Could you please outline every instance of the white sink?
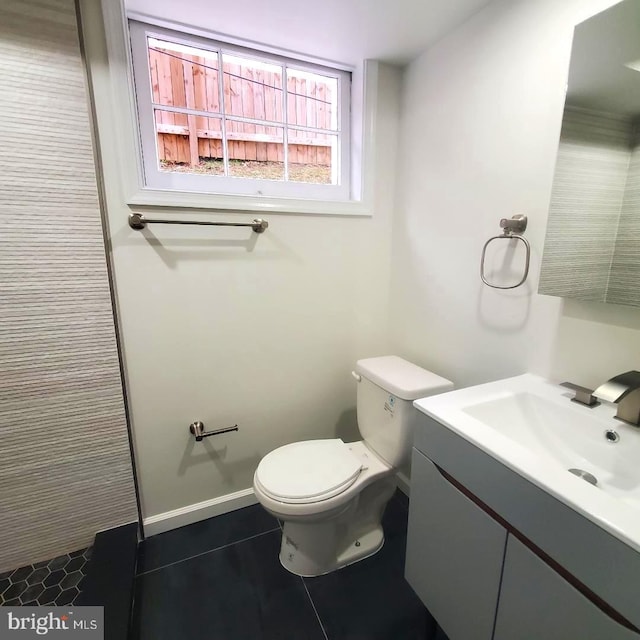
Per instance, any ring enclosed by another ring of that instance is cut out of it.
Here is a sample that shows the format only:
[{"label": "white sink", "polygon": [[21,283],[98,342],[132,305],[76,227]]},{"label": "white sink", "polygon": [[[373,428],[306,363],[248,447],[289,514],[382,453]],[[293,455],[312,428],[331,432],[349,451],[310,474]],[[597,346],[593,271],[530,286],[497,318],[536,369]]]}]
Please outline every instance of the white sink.
[{"label": "white sink", "polygon": [[[520,376],[417,400],[415,406],[514,471],[540,487],[640,552],[640,429],[614,419],[615,405],[606,403],[591,409],[570,401],[574,392],[532,374]],[[592,475],[597,481],[595,487],[568,470],[576,469]],[[619,439],[612,443],[606,436],[606,431],[615,431]]]}]

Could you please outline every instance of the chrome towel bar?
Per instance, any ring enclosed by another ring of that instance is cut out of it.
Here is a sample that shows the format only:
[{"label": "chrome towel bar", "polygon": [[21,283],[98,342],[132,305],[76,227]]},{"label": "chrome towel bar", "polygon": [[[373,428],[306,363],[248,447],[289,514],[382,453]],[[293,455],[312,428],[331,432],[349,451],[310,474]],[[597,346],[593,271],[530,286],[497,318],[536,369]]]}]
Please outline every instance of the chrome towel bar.
[{"label": "chrome towel bar", "polygon": [[[521,235],[526,229],[528,220],[526,215],[517,214],[508,219],[504,218],[500,220],[500,227],[504,229],[502,235],[494,236],[488,239],[483,247],[481,257],[480,273],[483,283],[490,287],[498,289],[512,289],[520,286],[527,280],[530,263],[530,256],[531,250],[529,242]],[[489,244],[494,240],[500,239],[512,239],[522,241],[525,246],[526,252],[524,272],[520,281],[513,285],[503,286],[493,284],[487,281],[484,270],[486,251]]]},{"label": "chrome towel bar", "polygon": [[269,224],[266,220],[258,218],[249,223],[200,221],[160,219],[153,219],[147,218],[139,213],[134,213],[129,215],[128,222],[131,228],[137,230],[143,230],[148,223],[157,224],[170,224],[191,225],[214,226],[239,227],[251,227],[254,232],[258,233],[262,233],[268,228]]}]

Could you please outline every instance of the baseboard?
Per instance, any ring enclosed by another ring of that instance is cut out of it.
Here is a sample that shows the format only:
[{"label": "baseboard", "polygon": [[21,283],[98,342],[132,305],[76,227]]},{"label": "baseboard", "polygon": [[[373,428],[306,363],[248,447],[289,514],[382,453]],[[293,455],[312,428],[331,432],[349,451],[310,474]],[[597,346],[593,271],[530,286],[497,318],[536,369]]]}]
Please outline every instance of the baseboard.
[{"label": "baseboard", "polygon": [[[198,503],[193,504],[174,510],[148,517],[143,520],[145,536],[148,537],[229,512],[258,503],[252,488],[243,490]],[[396,474],[397,487],[408,497],[410,493],[410,480],[403,472]]]},{"label": "baseboard", "polygon": [[408,498],[410,495],[410,480],[403,472],[397,472],[396,477],[397,486]]},{"label": "baseboard", "polygon": [[148,537],[216,516],[245,507],[256,504],[257,500],[252,488],[243,490],[198,503],[193,504],[174,510],[148,517],[143,520],[145,536]]}]

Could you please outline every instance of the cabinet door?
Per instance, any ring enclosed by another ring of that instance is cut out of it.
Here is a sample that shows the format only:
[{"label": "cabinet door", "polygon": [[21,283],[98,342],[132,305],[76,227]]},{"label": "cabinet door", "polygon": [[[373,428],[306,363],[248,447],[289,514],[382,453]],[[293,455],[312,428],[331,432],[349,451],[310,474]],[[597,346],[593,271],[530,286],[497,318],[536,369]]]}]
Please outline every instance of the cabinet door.
[{"label": "cabinet door", "polygon": [[412,461],[410,506],[405,574],[406,578],[428,609],[451,640],[490,640],[493,631],[507,531],[443,477],[434,464],[414,448]]},{"label": "cabinet door", "polygon": [[494,640],[573,640],[640,640],[640,635],[622,626],[607,615],[511,534],[508,541]]}]

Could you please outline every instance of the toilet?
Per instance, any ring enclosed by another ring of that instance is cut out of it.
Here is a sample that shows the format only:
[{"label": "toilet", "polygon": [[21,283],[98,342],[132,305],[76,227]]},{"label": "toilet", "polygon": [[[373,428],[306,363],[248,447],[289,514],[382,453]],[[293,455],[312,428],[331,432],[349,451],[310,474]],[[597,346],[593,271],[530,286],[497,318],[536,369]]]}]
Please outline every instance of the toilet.
[{"label": "toilet", "polygon": [[384,534],[381,523],[383,512],[396,487],[395,473],[409,458],[418,413],[412,404],[415,399],[451,390],[454,384],[397,356],[383,356],[359,360],[352,374],[357,382],[357,421],[363,440],[346,444],[339,438],[303,441],[284,445],[267,454],[260,462],[254,475],[253,487],[257,499],[267,511],[283,522],[280,562],[289,571],[300,576],[311,577],[328,573],[375,554],[384,544]]}]

